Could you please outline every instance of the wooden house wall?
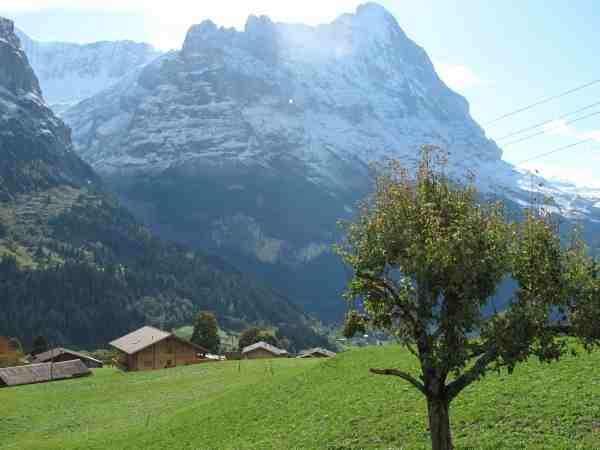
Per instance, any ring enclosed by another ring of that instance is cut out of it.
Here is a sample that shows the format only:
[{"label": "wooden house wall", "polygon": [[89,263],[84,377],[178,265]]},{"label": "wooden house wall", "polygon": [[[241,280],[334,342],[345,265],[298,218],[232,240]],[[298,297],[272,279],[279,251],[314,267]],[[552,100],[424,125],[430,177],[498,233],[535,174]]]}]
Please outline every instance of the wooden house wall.
[{"label": "wooden house wall", "polygon": [[129,369],[133,371],[139,371],[159,369],[191,364],[201,362],[197,355],[198,350],[193,347],[173,338],[168,338],[129,357],[128,362]]}]

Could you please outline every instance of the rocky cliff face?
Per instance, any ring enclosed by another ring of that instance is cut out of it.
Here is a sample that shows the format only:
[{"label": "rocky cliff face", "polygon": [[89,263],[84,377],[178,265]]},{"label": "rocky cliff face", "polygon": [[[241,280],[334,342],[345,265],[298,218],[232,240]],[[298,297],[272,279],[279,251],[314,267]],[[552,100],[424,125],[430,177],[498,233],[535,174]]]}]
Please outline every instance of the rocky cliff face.
[{"label": "rocky cliff face", "polygon": [[[344,281],[344,273],[329,249],[336,238],[336,219],[350,216],[357,200],[369,190],[368,164],[394,157],[409,166],[415,163],[422,144],[437,144],[449,152],[449,175],[460,177],[475,172],[480,189],[522,203],[529,201],[530,177],[501,160],[501,150],[470,117],[467,100],[453,92],[439,79],[426,53],[406,36],[392,15],[379,5],[367,4],[329,24],[315,27],[274,23],[267,17],[250,17],[243,31],[220,28],[209,20],[190,29],[181,51],[168,53],[136,71],[113,87],[83,102],[64,114],[73,129],[77,151],[115,186],[126,203],[165,237],[210,248],[238,264],[275,282],[323,317],[339,318],[341,300],[337,300]],[[593,201],[545,184],[544,193],[554,195],[567,215],[588,214],[598,209]],[[534,179],[537,191],[542,180]]]},{"label": "rocky cliff face", "polygon": [[64,184],[71,185],[95,185],[100,181],[90,167],[82,161],[73,151],[70,130],[52,112],[45,104],[36,75],[32,69],[15,33],[13,23],[6,19],[0,18],[0,156],[0,200],[8,200],[19,194],[28,193],[45,189]]},{"label": "rocky cliff face", "polygon": [[157,57],[161,53],[148,44],[128,41],[102,42],[82,45],[72,43],[50,42],[41,42],[31,39],[23,32],[16,30],[18,37],[33,69],[39,78],[47,101],[54,111],[60,113],[84,99],[88,98],[120,81],[123,77]]}]

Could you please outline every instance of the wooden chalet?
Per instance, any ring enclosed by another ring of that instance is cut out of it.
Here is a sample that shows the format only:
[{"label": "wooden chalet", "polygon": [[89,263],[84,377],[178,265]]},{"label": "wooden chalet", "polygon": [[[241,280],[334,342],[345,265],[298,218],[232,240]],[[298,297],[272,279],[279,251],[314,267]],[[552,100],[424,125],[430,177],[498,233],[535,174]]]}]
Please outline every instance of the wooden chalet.
[{"label": "wooden chalet", "polygon": [[36,355],[33,359],[32,363],[56,362],[75,360],[79,359],[89,368],[99,368],[103,367],[103,363],[100,361],[88,355],[64,348],[59,347]]},{"label": "wooden chalet", "polygon": [[296,358],[328,358],[336,356],[336,353],[326,349],[318,347],[311,349],[302,351]]},{"label": "wooden chalet", "polygon": [[76,378],[86,376],[91,374],[90,370],[80,359],[55,363],[46,363],[26,365],[14,367],[0,368],[0,387],[4,387],[46,382]]},{"label": "wooden chalet", "polygon": [[274,346],[263,341],[250,345],[246,347],[242,350],[242,359],[262,359],[275,358],[288,357],[289,355],[287,351]]},{"label": "wooden chalet", "polygon": [[204,360],[208,350],[178,337],[171,333],[150,326],[146,326],[127,335],[108,343],[122,354],[115,362],[122,370],[133,371],[141,371],[159,369],[199,363]]}]

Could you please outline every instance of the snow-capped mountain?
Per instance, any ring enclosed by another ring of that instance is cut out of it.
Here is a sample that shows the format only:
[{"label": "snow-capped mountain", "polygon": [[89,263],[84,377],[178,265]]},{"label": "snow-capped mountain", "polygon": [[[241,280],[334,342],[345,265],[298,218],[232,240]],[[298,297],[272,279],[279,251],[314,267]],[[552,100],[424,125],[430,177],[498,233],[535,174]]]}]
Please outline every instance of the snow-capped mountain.
[{"label": "snow-capped mountain", "polygon": [[324,312],[343,286],[343,272],[330,253],[330,245],[336,238],[336,219],[349,216],[356,201],[368,191],[368,163],[393,158],[413,165],[423,144],[437,144],[449,152],[449,172],[457,178],[473,173],[481,190],[524,204],[530,201],[531,193],[552,195],[565,216],[587,216],[600,212],[598,201],[544,181],[503,161],[500,149],[471,118],[467,101],[447,87],[437,75],[426,52],[407,37],[391,14],[380,5],[369,3],[327,25],[314,27],[276,23],[265,17],[250,17],[243,31],[221,28],[208,20],[190,29],[181,51],[168,53],[131,73],[114,86],[68,110],[64,117],[73,129],[77,151],[99,172],[111,180],[129,206],[167,237],[205,246],[228,256],[240,266],[280,281],[280,287],[299,295],[312,311]]},{"label": "snow-capped mountain", "polygon": [[238,329],[247,325],[259,323],[272,327],[297,350],[308,346],[325,345],[327,340],[313,331],[313,320],[287,298],[263,283],[257,282],[219,258],[158,240],[109,193],[101,179],[73,150],[70,130],[45,103],[40,86],[16,35],[12,21],[0,17],[0,259],[2,263],[0,290],[0,332],[27,341],[43,321],[50,340],[94,348],[131,329],[146,324],[176,326],[193,321],[198,310],[210,310],[218,314],[221,326]]},{"label": "snow-capped mountain", "polygon": [[73,43],[53,42],[41,42],[33,40],[20,30],[15,31],[43,88],[44,94],[50,106],[59,113],[82,100],[88,98],[120,81],[124,76],[159,56],[161,53],[148,44],[129,41],[103,42],[82,45]]}]

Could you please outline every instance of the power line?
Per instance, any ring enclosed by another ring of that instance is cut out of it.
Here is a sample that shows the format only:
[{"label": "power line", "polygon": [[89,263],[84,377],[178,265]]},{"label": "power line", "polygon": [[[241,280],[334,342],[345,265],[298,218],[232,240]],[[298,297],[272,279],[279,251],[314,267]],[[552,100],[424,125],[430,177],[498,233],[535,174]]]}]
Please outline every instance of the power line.
[{"label": "power line", "polygon": [[507,143],[501,146],[505,147],[516,144],[530,139],[538,136],[543,135],[555,130],[559,129],[563,126],[571,124],[600,114],[600,111],[597,111],[581,117],[557,125],[557,126],[541,131]]},{"label": "power line", "polygon": [[523,133],[529,131],[533,130],[540,127],[571,116],[578,113],[589,109],[595,106],[600,105],[600,101],[596,102],[576,110],[557,117],[519,130],[495,139],[495,141],[499,141],[507,139]]},{"label": "power line", "polygon": [[537,155],[525,160],[518,162],[517,165],[523,164],[540,158],[572,148],[588,142],[594,141],[594,138],[590,138],[565,146],[557,148],[553,150]]},{"label": "power line", "polygon": [[598,79],[582,85],[581,85],[569,90],[553,96],[542,99],[534,103],[502,115],[491,120],[482,125],[489,125],[522,112],[526,111],[535,107],[549,102],[560,98],[583,89],[596,84],[600,83],[600,79]]}]

